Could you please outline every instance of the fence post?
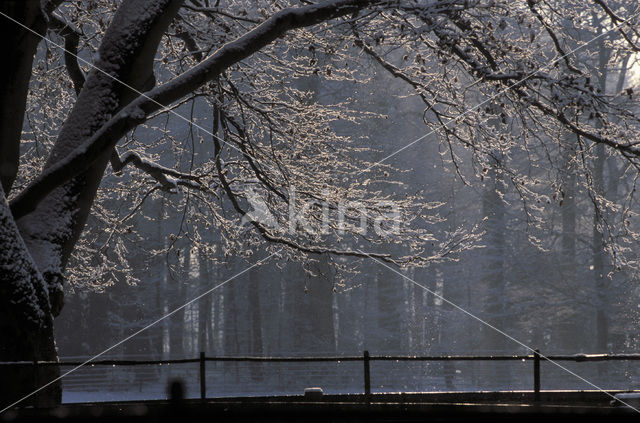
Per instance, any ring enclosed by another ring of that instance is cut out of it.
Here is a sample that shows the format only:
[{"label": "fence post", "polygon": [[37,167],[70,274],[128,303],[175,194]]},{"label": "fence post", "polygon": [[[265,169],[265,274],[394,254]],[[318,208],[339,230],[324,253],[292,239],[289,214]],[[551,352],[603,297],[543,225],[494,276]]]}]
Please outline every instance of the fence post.
[{"label": "fence post", "polygon": [[367,398],[368,400],[371,394],[370,375],[370,357],[369,353],[366,349],[363,354],[364,370],[364,384],[365,394]]},{"label": "fence post", "polygon": [[200,370],[200,396],[202,400],[206,399],[206,380],[205,369],[206,371],[205,362],[205,352],[200,352],[199,368]]},{"label": "fence post", "polygon": [[[35,386],[36,390],[40,388],[40,380],[39,373],[40,373],[38,360],[36,357],[33,361],[33,374]],[[36,392],[33,399],[33,406],[37,406],[39,401],[38,400],[39,392]]]},{"label": "fence post", "polygon": [[533,354],[534,370],[534,399],[536,402],[540,401],[540,353],[539,349],[535,349]]}]

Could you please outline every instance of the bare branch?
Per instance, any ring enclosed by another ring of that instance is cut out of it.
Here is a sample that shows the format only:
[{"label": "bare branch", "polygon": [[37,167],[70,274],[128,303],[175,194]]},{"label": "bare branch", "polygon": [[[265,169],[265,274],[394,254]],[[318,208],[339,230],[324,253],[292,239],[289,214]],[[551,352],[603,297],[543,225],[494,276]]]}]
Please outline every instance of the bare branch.
[{"label": "bare branch", "polygon": [[[610,18],[613,24],[623,23],[627,20],[624,19],[615,14],[602,0],[594,0],[594,2],[601,7]],[[618,31],[626,41],[631,48],[635,52],[640,52],[640,48],[621,27],[618,30]],[[640,36],[637,30],[632,26],[628,25],[631,30],[636,36]]]},{"label": "bare branch", "polygon": [[163,190],[167,192],[175,192],[178,185],[193,187],[200,189],[204,189],[198,176],[187,174],[170,169],[143,158],[135,152],[131,151],[124,154],[123,158],[120,158],[116,152],[112,156],[112,166],[115,162],[114,172],[121,172],[124,167],[130,164],[143,171],[149,175],[158,182]]},{"label": "bare branch", "polygon": [[78,47],[81,33],[69,24],[63,21],[54,14],[48,15],[50,28],[54,29],[60,36],[64,37],[65,42],[64,47],[64,56],[66,69],[73,83],[76,95],[79,95],[85,82],[85,77],[78,63]]},{"label": "bare branch", "polygon": [[333,0],[321,4],[282,10],[248,33],[222,47],[210,57],[185,73],[135,99],[119,113],[106,123],[89,139],[71,153],[66,158],[51,165],[45,171],[11,202],[12,212],[17,219],[32,211],[43,198],[55,188],[88,168],[103,152],[113,148],[126,133],[145,121],[150,114],[163,108],[193,91],[207,82],[215,79],[228,67],[246,58],[291,30],[312,25],[357,11],[376,2],[372,0]]},{"label": "bare branch", "polygon": [[211,7],[193,6],[186,3],[183,7],[190,10],[202,13],[209,15],[218,15],[227,17],[232,19],[256,24],[261,22],[255,19],[249,18],[245,16],[240,16],[232,14],[218,8]]}]

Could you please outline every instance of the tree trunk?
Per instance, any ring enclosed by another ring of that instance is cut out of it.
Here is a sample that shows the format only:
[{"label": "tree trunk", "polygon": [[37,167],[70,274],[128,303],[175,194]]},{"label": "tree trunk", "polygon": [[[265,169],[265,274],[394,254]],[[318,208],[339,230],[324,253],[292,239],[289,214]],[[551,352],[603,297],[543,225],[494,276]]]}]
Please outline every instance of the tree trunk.
[{"label": "tree trunk", "polygon": [[[608,284],[605,276],[604,251],[604,237],[599,225],[601,218],[601,211],[597,206],[594,211],[593,222],[592,247],[592,253],[593,273],[595,284],[596,300],[596,348],[597,352],[604,353],[608,352],[608,334],[607,303],[607,294]],[[594,185],[594,189],[597,195],[603,195],[603,172],[605,156],[604,145],[600,144],[595,146],[595,159],[593,175]]]},{"label": "tree trunk", "polygon": [[[0,361],[57,360],[53,330],[53,316],[60,312],[62,305],[62,275],[68,259],[84,226],[111,151],[103,151],[102,155],[86,173],[57,188],[30,213],[14,222],[3,191],[10,188],[17,172],[20,135],[32,62],[40,38],[15,24],[2,24],[3,41],[12,47],[2,72],[5,88],[0,95],[0,178],[2,187],[0,213]],[[96,64],[101,70],[139,90],[149,89],[153,84],[153,59],[161,37],[181,5],[182,0],[127,0],[121,5],[104,37]],[[87,139],[121,108],[138,95],[102,72],[93,70],[90,75],[74,107],[62,128],[45,167],[55,164]],[[27,395],[41,384],[53,380],[59,373],[57,366],[41,366],[38,370],[2,368],[0,401],[10,403]],[[1,11],[41,33],[46,29],[39,0],[0,2]],[[53,404],[61,401],[60,384],[53,384],[50,388],[35,396],[37,404]]]},{"label": "tree trunk", "polygon": [[[3,88],[0,92],[0,181],[5,193],[9,193],[18,171],[20,139],[23,123],[33,60],[38,45],[41,39],[38,35],[2,18],[4,22],[0,26],[0,36],[6,46],[12,46],[3,52],[3,65],[0,69],[0,75],[3,82]],[[0,3],[0,11],[28,27],[39,34],[44,34],[47,27],[41,11],[40,0],[5,0]]]},{"label": "tree trunk", "polygon": [[[63,125],[45,165],[46,169],[60,161],[92,135],[124,106],[139,95],[118,80],[138,90],[150,89],[154,85],[153,60],[160,38],[179,9],[182,0],[128,0],[121,5],[103,39],[95,65],[100,71],[94,69],[90,72],[73,109]],[[68,260],[83,229],[112,150],[101,152],[100,156],[85,173],[56,188],[38,204],[37,208],[19,220],[18,225],[28,248],[34,255],[34,259],[49,286],[53,312],[55,316],[61,311],[63,295],[62,276]]]},{"label": "tree trunk", "polygon": [[[210,294],[199,300],[198,325],[198,350],[201,352],[207,352],[210,343],[209,341],[213,335],[211,331],[211,319],[212,295]],[[205,254],[200,249],[198,250],[199,258],[199,288],[201,292],[205,291],[218,281],[211,281],[210,275],[209,262]]]},{"label": "tree trunk", "polygon": [[[18,171],[20,140],[33,59],[41,38],[37,34],[44,34],[46,27],[39,0],[8,0],[0,2],[0,11],[33,30],[36,34],[10,21],[0,25],[0,34],[5,45],[12,47],[5,50],[4,63],[0,70],[0,75],[4,85],[0,93],[0,361],[57,361],[54,339],[52,317],[46,285],[20,234],[6,202],[5,193],[9,193]],[[30,394],[41,385],[57,378],[59,371],[58,366],[36,367],[30,364],[25,366],[0,366],[0,407],[5,407]],[[53,404],[61,400],[60,383],[54,383],[50,387],[27,399],[22,403],[42,406]]]},{"label": "tree trunk", "polygon": [[[170,355],[171,359],[178,359],[185,358],[184,338],[185,326],[185,309],[183,308],[173,314],[170,319],[169,335]],[[190,267],[191,257],[190,248],[186,247],[183,254],[184,265],[181,272],[184,276],[179,279],[172,278],[170,283],[174,286],[168,290],[173,292],[172,296],[174,302],[169,309],[174,309],[186,303],[187,291],[190,284]]]},{"label": "tree trunk", "polygon": [[[11,214],[1,186],[0,187],[0,361],[57,361],[53,329],[53,322],[46,285],[26,248]],[[55,379],[60,374],[57,366],[35,367],[30,364],[25,366],[0,366],[0,407],[5,407],[23,398],[45,383]],[[59,382],[50,387],[22,404],[51,405],[61,400],[61,391]]]},{"label": "tree trunk", "polygon": [[[593,272],[596,294],[596,348],[598,352],[608,352],[609,335],[607,310],[608,304],[607,292],[610,286],[606,277],[604,251],[605,244],[604,237],[600,224],[603,218],[604,208],[596,206],[594,210],[593,222],[592,247]],[[596,144],[594,153],[593,188],[597,196],[605,196],[604,190],[604,165],[606,158],[604,144]],[[609,49],[601,38],[598,42],[598,66],[599,70],[598,83],[603,93],[607,93],[607,87],[608,65],[611,53]],[[598,34],[602,34],[604,30],[600,21],[597,22]],[[599,119],[596,123],[596,127],[602,127]],[[602,372],[602,365],[598,368]]]},{"label": "tree trunk", "polygon": [[[483,278],[483,285],[487,291],[485,308],[487,320],[496,327],[504,330],[506,321],[505,314],[505,278],[504,274],[505,246],[505,207],[502,197],[502,182],[497,169],[490,169],[487,173],[483,198],[483,210],[486,217],[486,246],[484,250],[485,258],[485,274]],[[504,352],[506,345],[506,338],[501,334],[490,328],[484,327],[484,348],[494,353]]]},{"label": "tree trunk", "polygon": [[[561,197],[561,219],[562,224],[561,243],[561,250],[559,268],[564,292],[573,292],[577,289],[576,270],[577,266],[576,233],[576,206],[575,202],[576,188],[575,160],[576,156],[575,148],[578,144],[578,140],[575,134],[570,133],[565,135],[565,141],[561,150],[563,166],[566,171],[563,182]],[[553,345],[565,352],[571,352],[575,351],[579,342],[578,329],[582,321],[578,310],[573,308],[563,313],[555,326],[555,335],[553,339]],[[559,303],[566,301],[563,297]]]},{"label": "tree trunk", "polygon": [[[505,238],[506,224],[505,216],[506,212],[503,197],[504,192],[503,181],[498,169],[500,164],[496,161],[495,168],[491,167],[487,172],[482,201],[484,214],[486,218],[486,247],[484,251],[484,275],[482,281],[482,287],[486,289],[485,298],[485,320],[498,329],[509,332],[505,296],[507,295],[505,273],[505,264],[506,242]],[[505,336],[492,328],[485,325],[482,329],[482,352],[493,354],[503,354],[508,352],[507,344],[508,340]],[[489,383],[494,383],[497,389],[510,383],[511,378],[509,368],[499,363],[494,362],[487,365],[491,376]]]},{"label": "tree trunk", "polygon": [[[263,347],[261,301],[261,297],[260,293],[261,289],[260,284],[264,270],[259,268],[252,268],[249,273],[248,302],[250,323],[249,332],[249,352],[253,355],[262,356],[264,351]],[[250,366],[252,379],[260,382],[263,378],[263,367],[262,363],[255,363]]]}]

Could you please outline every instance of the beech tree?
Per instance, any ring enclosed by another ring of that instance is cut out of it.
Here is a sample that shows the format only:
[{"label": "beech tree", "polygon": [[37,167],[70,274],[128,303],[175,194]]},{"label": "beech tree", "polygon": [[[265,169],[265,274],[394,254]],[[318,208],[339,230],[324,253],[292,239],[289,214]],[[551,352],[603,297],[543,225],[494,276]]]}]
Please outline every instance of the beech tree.
[{"label": "beech tree", "polygon": [[[393,167],[363,158],[363,144],[341,132],[340,125],[353,125],[372,116],[347,104],[324,104],[293,84],[306,77],[358,84],[368,77],[360,66],[363,54],[408,85],[424,103],[425,132],[438,134],[446,158],[461,179],[489,174],[516,189],[532,228],[531,241],[545,247],[535,236],[545,219],[545,203],[561,201],[562,191],[549,182],[559,170],[567,131],[575,135],[578,158],[572,166],[576,181],[598,209],[616,212],[622,226],[600,219],[603,246],[617,267],[636,270],[635,182],[640,154],[634,89],[627,80],[616,93],[602,91],[596,82],[598,69],[575,59],[578,53],[589,54],[575,34],[597,22],[603,29],[598,35],[612,51],[605,66],[617,72],[638,50],[637,11],[630,5],[611,2],[464,0],[358,0],[294,1],[124,0],[116,4],[95,0],[10,0],[0,3],[3,38],[8,50],[0,99],[0,302],[0,361],[57,360],[52,322],[63,306],[63,284],[73,255],[78,253],[90,210],[110,202],[97,191],[106,174],[121,192],[134,192],[130,212],[154,192],[187,192],[183,236],[195,244],[207,244],[201,228],[212,225],[222,233],[224,253],[245,252],[265,241],[279,258],[307,259],[321,253],[374,259],[400,265],[423,265],[444,259],[473,246],[478,236],[473,227],[432,235],[429,225],[440,220],[436,204],[425,204],[393,180]],[[183,146],[160,122],[175,117],[186,103],[206,108],[209,128],[198,127],[208,159],[179,161],[172,166],[160,165],[151,155],[178,149],[193,153],[197,147]],[[601,145],[627,169],[629,185],[622,204],[607,202],[593,181],[593,149]],[[0,399],[14,401],[59,374],[55,367],[25,368],[4,366]],[[25,146],[24,131],[52,133],[51,142],[36,157]],[[41,403],[59,402],[60,388],[56,383],[38,397]],[[115,219],[109,243],[131,230],[120,217]],[[42,57],[35,55],[47,35],[66,48],[64,52],[48,40]],[[34,67],[34,60],[65,65],[52,70]],[[155,133],[159,140],[148,146],[140,132]],[[57,83],[56,98],[41,91]],[[54,101],[66,111],[43,106]],[[513,158],[527,156],[527,166]]]}]

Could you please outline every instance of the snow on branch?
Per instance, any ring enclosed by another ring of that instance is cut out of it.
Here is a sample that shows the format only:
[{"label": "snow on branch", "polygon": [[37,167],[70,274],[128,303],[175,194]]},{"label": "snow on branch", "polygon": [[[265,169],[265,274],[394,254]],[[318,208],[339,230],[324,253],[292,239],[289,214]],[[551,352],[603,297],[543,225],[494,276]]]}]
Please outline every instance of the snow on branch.
[{"label": "snow on branch", "polygon": [[114,173],[120,172],[126,166],[130,164],[143,171],[152,177],[159,183],[162,190],[169,192],[175,192],[179,184],[180,185],[203,190],[203,187],[198,176],[183,173],[163,166],[142,157],[134,152],[130,151],[120,158],[115,152],[112,156],[112,165]]},{"label": "snow on branch", "polygon": [[[608,15],[614,25],[625,23],[637,38],[640,34],[637,29],[635,29],[631,22],[627,22],[628,19],[624,19],[616,14],[614,11],[601,0],[594,0],[594,3],[601,7],[604,12]],[[617,30],[625,40],[630,48],[635,52],[640,52],[640,48],[624,30],[622,26]]]},{"label": "snow on branch", "polygon": [[377,2],[373,0],[333,0],[317,4],[281,10],[252,30],[233,41],[226,44],[201,63],[170,81],[136,98],[119,113],[113,117],[80,146],[63,159],[48,168],[11,202],[11,210],[17,220],[33,210],[53,189],[89,168],[102,152],[113,149],[116,144],[126,133],[145,121],[149,115],[168,106],[208,82],[213,80],[232,65],[250,56],[283,35],[290,30],[313,25],[358,11]]}]

